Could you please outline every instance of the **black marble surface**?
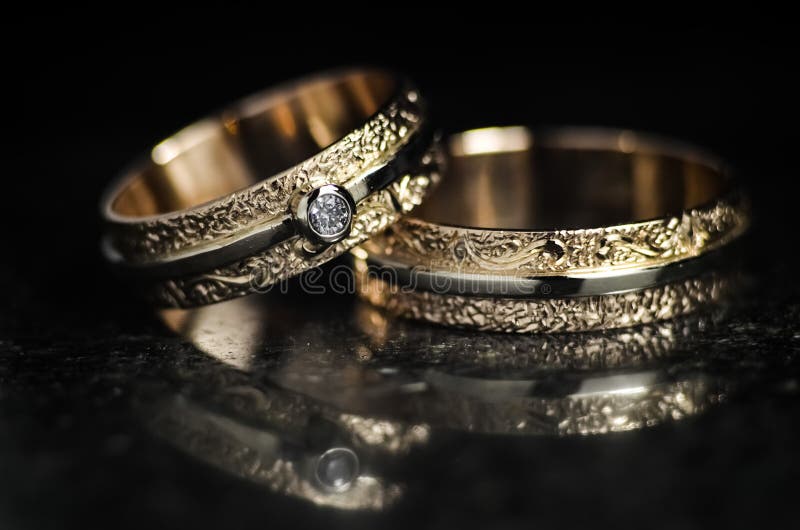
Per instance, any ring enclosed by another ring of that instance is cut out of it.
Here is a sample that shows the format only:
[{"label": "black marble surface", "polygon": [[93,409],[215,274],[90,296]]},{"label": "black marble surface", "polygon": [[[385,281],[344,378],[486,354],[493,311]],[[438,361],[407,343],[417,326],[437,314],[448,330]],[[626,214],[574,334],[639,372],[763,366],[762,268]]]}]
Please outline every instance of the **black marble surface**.
[{"label": "black marble surface", "polygon": [[[636,330],[595,335],[516,337],[468,333],[393,321],[347,297],[265,296],[194,314],[159,317],[107,272],[97,254],[96,200],[107,179],[148,144],[210,108],[267,84],[342,61],[311,46],[277,62],[269,72],[245,67],[261,56],[250,47],[227,62],[220,60],[253,36],[217,37],[187,55],[178,43],[154,43],[126,31],[101,41],[75,36],[37,60],[14,59],[27,83],[21,100],[41,114],[23,125],[14,158],[24,177],[15,196],[6,195],[9,232],[0,272],[0,528],[173,528],[356,527],[572,527],[601,524],[636,527],[750,527],[776,521],[797,524],[795,484],[800,476],[800,295],[792,253],[795,210],[788,183],[793,178],[792,83],[787,74],[791,52],[767,38],[719,46],[727,31],[718,30],[708,39],[677,46],[659,38],[679,35],[659,32],[648,47],[632,51],[624,43],[570,48],[549,44],[535,68],[529,67],[533,43],[519,37],[513,52],[474,44],[457,54],[443,43],[353,55],[348,62],[384,62],[410,71],[433,96],[446,130],[496,123],[592,123],[633,127],[681,137],[713,148],[739,166],[754,199],[757,219],[746,243],[746,282],[732,306],[697,317]],[[366,484],[337,493],[314,482],[315,457],[336,446],[354,449]],[[52,103],[41,104],[56,78],[61,89]],[[285,36],[277,35],[261,44],[277,47]],[[609,402],[597,402],[597,393],[617,395]],[[445,69],[438,58],[453,57]]]}]

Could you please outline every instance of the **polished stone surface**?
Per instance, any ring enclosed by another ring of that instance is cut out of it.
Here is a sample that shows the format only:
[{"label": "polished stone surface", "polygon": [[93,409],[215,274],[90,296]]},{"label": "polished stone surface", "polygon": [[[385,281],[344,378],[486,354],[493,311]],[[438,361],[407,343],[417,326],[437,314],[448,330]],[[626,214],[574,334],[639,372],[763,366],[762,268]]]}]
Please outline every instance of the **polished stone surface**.
[{"label": "polished stone surface", "polygon": [[504,523],[586,523],[645,511],[668,526],[705,520],[758,521],[763,508],[785,515],[797,472],[800,436],[793,424],[800,409],[800,303],[796,286],[765,286],[754,271],[742,296],[730,306],[689,318],[636,329],[587,334],[519,337],[451,330],[395,320],[347,296],[301,294],[299,289],[238,300],[198,310],[154,313],[139,305],[70,315],[65,304],[18,305],[4,314],[0,382],[2,513],[10,519],[56,525],[60,519],[102,521],[104,513],[122,513],[132,526],[153,521],[190,522],[201,529],[230,520],[251,528],[278,516],[336,527],[404,526],[424,519],[438,526]]}]

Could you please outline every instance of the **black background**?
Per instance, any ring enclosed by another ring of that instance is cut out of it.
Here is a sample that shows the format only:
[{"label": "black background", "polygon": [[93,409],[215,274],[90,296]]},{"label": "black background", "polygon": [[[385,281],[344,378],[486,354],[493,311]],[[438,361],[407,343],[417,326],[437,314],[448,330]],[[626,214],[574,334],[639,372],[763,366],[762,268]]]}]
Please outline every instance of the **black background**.
[{"label": "black background", "polygon": [[[674,136],[711,148],[735,163],[754,197],[757,217],[751,249],[751,267],[767,286],[754,296],[774,297],[751,311],[750,338],[765,355],[797,352],[798,296],[791,256],[796,245],[797,57],[792,40],[794,29],[779,18],[753,14],[739,21],[663,22],[653,13],[635,21],[620,17],[520,20],[511,11],[469,26],[456,16],[439,18],[409,8],[377,14],[369,29],[359,22],[304,24],[240,7],[165,13],[157,9],[117,13],[8,16],[3,37],[8,112],[4,153],[0,325],[0,426],[0,528],[74,527],[82,522],[131,526],[157,520],[179,525],[276,524],[251,508],[260,498],[235,482],[221,484],[238,495],[220,502],[204,483],[219,480],[207,470],[196,470],[143,441],[120,457],[107,443],[114,433],[131,431],[108,387],[91,384],[95,371],[112,371],[120,380],[130,376],[129,367],[116,371],[104,355],[121,346],[117,340],[142,341],[164,334],[147,309],[113,279],[98,257],[98,200],[104,186],[128,163],[157,141],[225,103],[281,81],[329,67],[371,63],[401,69],[416,79],[436,109],[436,119],[445,131],[502,124],[590,124],[629,127]],[[483,524],[502,517],[506,524],[621,522],[651,527],[716,522],[737,526],[775,517],[794,517],[786,488],[797,479],[797,398],[766,396],[744,403],[736,413],[713,417],[703,428],[670,434],[648,433],[613,449],[636,470],[593,468],[589,452],[578,460],[586,475],[572,469],[557,486],[558,498],[540,498],[531,514],[524,495],[473,521]],[[422,513],[432,525],[469,524],[456,514]],[[628,495],[621,501],[608,493],[616,484]],[[605,494],[588,495],[585,481],[597,485]],[[513,476],[514,462],[492,463]],[[680,457],[664,457],[681,444]],[[417,524],[411,514],[396,523]],[[558,451],[557,441],[542,448]],[[574,490],[579,507],[568,496]]]}]

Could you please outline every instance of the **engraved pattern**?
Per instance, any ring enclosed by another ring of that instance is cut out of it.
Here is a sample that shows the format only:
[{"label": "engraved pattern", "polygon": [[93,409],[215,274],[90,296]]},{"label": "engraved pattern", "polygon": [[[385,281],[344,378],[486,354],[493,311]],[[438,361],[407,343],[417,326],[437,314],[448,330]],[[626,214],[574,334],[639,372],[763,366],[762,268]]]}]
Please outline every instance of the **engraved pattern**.
[{"label": "engraved pattern", "polygon": [[111,223],[113,244],[125,259],[133,261],[168,255],[186,247],[223,238],[243,229],[253,223],[270,219],[287,212],[291,196],[296,190],[328,183],[343,184],[358,175],[389,161],[404,147],[419,128],[423,120],[422,101],[415,96],[411,102],[406,95],[390,102],[365,124],[321,152],[289,170],[263,181],[252,187],[229,195],[204,206],[164,215],[144,222],[126,223]]},{"label": "engraved pattern", "polygon": [[356,276],[362,298],[399,316],[457,327],[489,331],[523,333],[584,331],[617,328],[649,323],[685,315],[705,306],[717,303],[730,291],[731,282],[729,278],[714,273],[636,292],[577,298],[547,299],[509,299],[441,294],[424,291],[407,291],[391,286],[367,272],[364,267],[356,267]]},{"label": "engraved pattern", "polygon": [[358,205],[350,235],[344,240],[316,254],[311,254],[303,248],[303,238],[294,237],[247,258],[203,274],[170,280],[157,285],[151,296],[158,305],[166,307],[191,307],[213,303],[268,289],[271,285],[323,264],[379,233],[398,220],[402,214],[410,211],[421,202],[439,179],[438,166],[434,156],[426,155],[423,160],[424,169],[414,175],[406,175],[395,181],[386,189],[373,194]]},{"label": "engraved pattern", "polygon": [[727,243],[744,232],[749,222],[748,205],[741,195],[733,194],[706,207],[693,209],[680,216],[639,223],[599,228],[555,231],[512,231],[469,229],[435,224],[414,218],[404,218],[383,235],[363,245],[370,254],[388,256],[410,266],[421,265],[433,270],[485,273],[509,272],[542,275],[557,275],[565,273],[584,273],[664,264],[697,256]]}]

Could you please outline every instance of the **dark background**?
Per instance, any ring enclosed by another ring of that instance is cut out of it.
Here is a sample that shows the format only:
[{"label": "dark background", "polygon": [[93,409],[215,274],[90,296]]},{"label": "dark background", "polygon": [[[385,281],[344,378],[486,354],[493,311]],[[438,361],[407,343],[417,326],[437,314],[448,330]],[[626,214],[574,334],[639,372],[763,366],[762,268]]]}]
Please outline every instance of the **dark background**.
[{"label": "dark background", "polygon": [[[383,15],[374,29],[365,32],[358,23],[304,25],[295,29],[241,8],[221,11],[198,8],[190,12],[162,11],[150,18],[147,12],[123,12],[102,22],[64,13],[64,19],[27,17],[6,20],[6,88],[11,90],[6,173],[10,188],[4,208],[14,261],[52,281],[57,274],[41,272],[53,266],[39,258],[45,253],[59,260],[58,269],[97,263],[98,196],[112,177],[156,142],[226,103],[275,83],[331,67],[364,64],[394,67],[414,77],[429,97],[445,132],[498,124],[592,124],[635,128],[673,136],[702,145],[730,158],[752,183],[756,201],[768,205],[769,216],[792,221],[797,107],[796,51],[790,26],[756,12],[741,21],[684,22],[597,16],[563,24],[558,17],[516,24],[489,16],[482,24],[472,26],[426,15],[418,28],[411,13],[394,25]],[[39,237],[30,238],[31,231],[47,232],[46,252]]]},{"label": "dark background", "polygon": [[[120,169],[163,137],[230,101],[270,85],[321,69],[351,64],[378,64],[403,70],[416,79],[436,109],[436,118],[445,131],[500,124],[585,124],[630,127],[682,138],[720,153],[739,167],[754,198],[757,220],[750,244],[750,267],[758,282],[751,305],[742,318],[747,330],[742,349],[783,358],[798,351],[799,299],[791,256],[796,245],[797,59],[792,27],[779,17],[755,13],[736,22],[654,23],[655,14],[638,21],[607,17],[509,22],[514,16],[469,25],[409,9],[379,15],[369,31],[363,25],[295,24],[233,6],[227,11],[117,13],[99,18],[73,13],[42,18],[35,14],[7,17],[3,34],[7,110],[0,281],[0,528],[78,527],[82,522],[128,527],[160,520],[171,525],[274,524],[256,492],[197,468],[137,434],[115,389],[130,386],[153,358],[174,345],[146,307],[112,278],[98,254],[98,197]],[[535,502],[522,494],[470,521],[485,524],[502,517],[506,524],[613,522],[669,527],[715,522],[738,526],[776,517],[796,517],[787,493],[798,477],[797,396],[766,392],[678,432],[647,432],[618,446],[620,468],[604,468],[573,447],[550,498],[547,485],[538,484]],[[471,522],[453,513],[435,514],[429,506],[421,514],[435,526]],[[514,476],[515,462],[485,460],[474,474],[497,470]],[[147,352],[132,364],[114,364],[131,351]],[[491,443],[468,456],[489,459]],[[411,511],[394,522],[417,524]],[[545,442],[541,450],[565,450],[555,442]],[[620,501],[607,492],[616,486],[626,497]],[[593,497],[587,483],[606,493]],[[272,515],[285,512],[268,504]],[[529,476],[519,486],[532,487]]]}]

